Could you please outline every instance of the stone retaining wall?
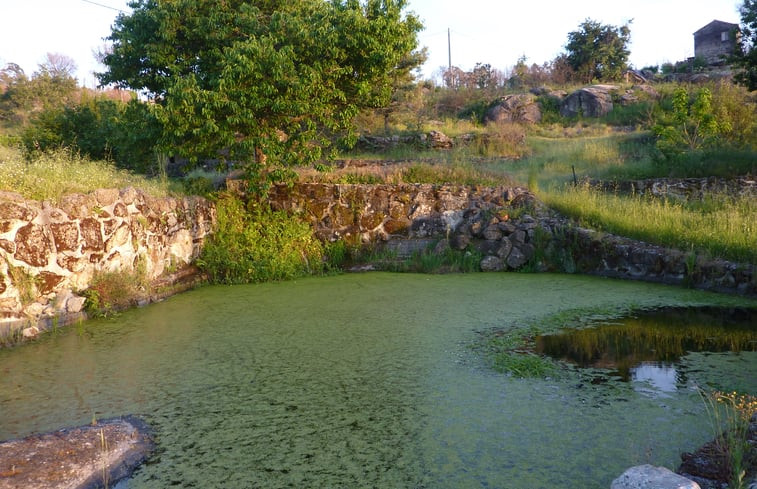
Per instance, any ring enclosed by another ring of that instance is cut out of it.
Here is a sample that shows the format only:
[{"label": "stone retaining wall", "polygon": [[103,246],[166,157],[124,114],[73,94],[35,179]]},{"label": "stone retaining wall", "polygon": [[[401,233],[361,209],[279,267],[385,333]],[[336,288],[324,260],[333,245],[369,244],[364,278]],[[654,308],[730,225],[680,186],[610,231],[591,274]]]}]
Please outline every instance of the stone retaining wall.
[{"label": "stone retaining wall", "polygon": [[346,239],[364,243],[387,243],[392,250],[400,250],[403,254],[428,249],[434,240],[441,242],[435,251],[441,251],[447,246],[460,250],[477,250],[482,256],[481,269],[485,271],[520,270],[526,265],[535,271],[560,271],[687,286],[700,289],[757,297],[757,272],[754,265],[707,259],[701,256],[578,227],[569,220],[550,211],[525,189],[518,187],[481,187],[438,185],[347,185],[310,183],[275,187],[270,197],[273,208],[300,213],[312,222],[319,237],[324,240]]},{"label": "stone retaining wall", "polygon": [[520,196],[529,192],[523,187],[486,187],[455,185],[409,184],[391,185],[364,185],[300,183],[290,187],[280,185],[273,188],[269,195],[272,208],[301,214],[312,223],[319,238],[326,241],[349,239],[364,243],[397,239],[411,239],[445,235],[456,229],[463,220],[464,210],[474,207],[506,207]]},{"label": "stone retaining wall", "polygon": [[684,252],[589,229],[581,228],[564,218],[544,218],[538,224],[548,238],[547,244],[542,248],[545,261],[563,271],[584,273],[609,277],[685,286],[705,290],[757,297],[757,268],[752,264],[735,263],[719,259],[708,259],[690,252]]},{"label": "stone retaining wall", "polygon": [[175,198],[153,198],[134,188],[121,189],[101,189],[87,195],[77,194],[65,196],[57,206],[49,202],[31,201],[11,192],[0,192],[0,336],[7,335],[14,325],[35,324],[42,319],[81,312],[85,299],[76,292],[86,288],[97,271],[131,271],[140,264],[149,281],[190,262],[198,256],[205,236],[212,230],[215,220],[215,209],[207,200],[197,197]]},{"label": "stone retaining wall", "polygon": [[697,178],[665,178],[634,180],[615,182],[592,181],[591,184],[605,191],[626,193],[631,194],[652,195],[656,197],[669,198],[686,201],[691,200],[703,200],[714,194],[727,195],[733,197],[744,197],[757,198],[757,178],[748,175],[731,179],[724,179],[715,177]]}]

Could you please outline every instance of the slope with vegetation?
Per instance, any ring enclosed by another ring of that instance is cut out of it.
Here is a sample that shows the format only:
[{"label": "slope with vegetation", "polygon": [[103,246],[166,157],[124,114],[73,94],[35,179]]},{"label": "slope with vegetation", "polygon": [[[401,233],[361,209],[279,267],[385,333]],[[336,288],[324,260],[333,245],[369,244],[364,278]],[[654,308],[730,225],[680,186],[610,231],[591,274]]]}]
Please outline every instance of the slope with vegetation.
[{"label": "slope with vegetation", "polygon": [[[481,62],[469,74],[454,67],[443,75],[444,84],[413,80],[412,71],[425,58],[415,39],[420,26],[401,0],[364,2],[304,0],[295,4],[272,1],[259,8],[244,2],[188,2],[180,17],[171,5],[137,0],[132,14],[119,16],[110,39],[113,43],[100,80],[129,90],[117,97],[76,87],[66,57],[52,56],[29,78],[14,64],[2,71],[0,105],[2,156],[0,183],[5,190],[23,191],[36,198],[50,198],[65,192],[87,190],[75,184],[79,172],[90,188],[100,186],[157,184],[164,190],[211,194],[230,168],[244,169],[254,188],[262,191],[272,182],[293,179],[347,183],[456,183],[490,185],[511,181],[530,186],[544,201],[585,225],[689,251],[755,263],[755,201],[715,195],[705,202],[678,202],[646,196],[617,195],[577,182],[644,178],[754,175],[757,135],[754,94],[726,80],[700,85],[655,83],[642,91],[618,80],[627,63],[629,26],[602,25],[588,18],[569,36],[565,53],[544,65],[528,64],[523,56],[508,76]],[[588,82],[614,83],[619,89],[610,92],[614,110],[599,118],[561,116],[561,97]],[[530,92],[540,111],[540,121],[485,122],[487,111],[506,96]],[[278,221],[284,217],[261,211],[263,201],[252,200],[243,213],[224,196],[218,204],[229,205],[229,218]],[[440,151],[423,143],[430,130],[450,136],[453,148]],[[265,236],[230,232],[226,240],[255,248]],[[359,169],[321,157],[335,149],[343,161],[364,160]],[[302,274],[322,270],[304,250],[309,266],[290,268]],[[383,147],[361,144],[373,137],[391,142]],[[746,0],[744,22],[748,25],[755,6]],[[293,276],[263,272],[251,280]],[[264,267],[257,257],[245,269]],[[182,175],[181,181],[171,184],[167,175]],[[147,95],[149,103],[136,97],[134,90]],[[133,173],[148,176],[135,184]],[[286,247],[275,240],[270,249]],[[220,274],[222,281],[240,281]],[[221,28],[206,29],[209,21]],[[307,23],[313,30],[296,28]]]}]

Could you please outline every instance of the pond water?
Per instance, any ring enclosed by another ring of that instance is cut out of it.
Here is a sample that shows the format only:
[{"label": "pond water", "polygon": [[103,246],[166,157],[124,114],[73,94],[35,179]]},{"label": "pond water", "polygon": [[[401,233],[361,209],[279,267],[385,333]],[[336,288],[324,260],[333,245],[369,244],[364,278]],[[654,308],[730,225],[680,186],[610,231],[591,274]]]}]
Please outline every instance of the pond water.
[{"label": "pond water", "polygon": [[[710,437],[703,405],[694,389],[678,389],[663,398],[635,390],[627,384],[585,385],[571,378],[524,380],[493,372],[471,346],[482,332],[540,322],[559,330],[559,321],[546,321],[566,311],[587,309],[617,311],[633,307],[744,305],[739,299],[669,287],[576,276],[515,274],[425,275],[375,273],[309,279],[277,284],[201,288],[145,308],[125,312],[117,318],[91,321],[61,330],[29,345],[0,351],[0,440],[125,414],[139,414],[154,428],[158,451],[121,488],[210,487],[238,488],[259,487],[535,488],[550,487],[605,488],[629,466],[647,463],[676,467],[680,451],[692,450]],[[755,393],[757,359],[754,352],[712,354],[691,360],[690,381],[727,389],[734,373]]]}]

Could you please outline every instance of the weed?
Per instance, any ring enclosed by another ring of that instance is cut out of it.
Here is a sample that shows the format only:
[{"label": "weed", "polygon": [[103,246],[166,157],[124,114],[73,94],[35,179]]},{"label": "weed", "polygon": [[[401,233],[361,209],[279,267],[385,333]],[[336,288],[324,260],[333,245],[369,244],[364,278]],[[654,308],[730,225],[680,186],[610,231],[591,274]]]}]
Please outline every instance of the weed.
[{"label": "weed", "polygon": [[492,367],[496,370],[502,373],[508,373],[519,378],[534,378],[547,377],[553,374],[557,370],[554,362],[547,358],[532,353],[522,352],[508,352],[499,353],[494,355],[492,361]]},{"label": "weed", "polygon": [[535,378],[552,376],[558,373],[557,365],[553,360],[533,353],[534,341],[537,331],[533,328],[529,331],[498,331],[487,336],[483,344],[477,347],[482,350],[490,365],[494,370],[520,378]]},{"label": "weed", "polygon": [[252,206],[248,209],[241,200],[229,193],[222,193],[217,202],[217,215],[218,229],[208,240],[197,263],[209,276],[211,282],[228,284],[289,279],[323,271],[323,246],[314,236],[311,226],[296,216],[264,209],[265,206]]},{"label": "weed", "polygon": [[145,294],[148,285],[143,268],[137,267],[132,271],[102,271],[96,272],[91,281],[88,289],[84,290],[82,294],[86,299],[85,308],[92,317],[105,317],[135,304],[140,296]]},{"label": "weed", "polygon": [[23,268],[19,267],[15,267],[8,263],[7,265],[9,278],[19,292],[19,298],[22,304],[28,304],[34,302],[37,297],[37,278],[29,273]]},{"label": "weed", "polygon": [[440,251],[436,251],[436,244],[431,244],[427,249],[414,252],[410,257],[404,260],[398,260],[390,255],[383,257],[376,257],[378,262],[383,262],[386,270],[397,272],[432,273],[468,273],[479,272],[482,255],[474,250],[456,250],[446,247]]},{"label": "weed", "polygon": [[90,160],[64,149],[33,155],[27,162],[19,149],[0,146],[0,190],[8,190],[17,192],[27,198],[38,200],[49,200],[58,201],[62,196],[73,193],[86,193],[99,188],[127,187],[131,186],[140,188],[149,194],[155,196],[164,196],[176,193],[179,190],[177,186],[140,176],[136,176],[126,171],[116,169],[111,163]]},{"label": "weed", "polygon": [[107,456],[109,449],[107,441],[105,437],[104,431],[101,427],[100,432],[100,454],[102,462],[102,470],[101,468],[103,487],[106,489],[108,489],[109,485],[109,478],[107,462]]},{"label": "weed", "polygon": [[723,474],[729,481],[729,487],[735,489],[745,488],[745,476],[748,469],[757,465],[757,454],[753,453],[748,440],[750,419],[757,411],[757,397],[749,394],[742,394],[735,392],[724,392],[716,391],[707,393],[701,390],[699,392],[702,398],[715,435],[714,447],[723,455],[722,460],[726,463],[721,469]]}]

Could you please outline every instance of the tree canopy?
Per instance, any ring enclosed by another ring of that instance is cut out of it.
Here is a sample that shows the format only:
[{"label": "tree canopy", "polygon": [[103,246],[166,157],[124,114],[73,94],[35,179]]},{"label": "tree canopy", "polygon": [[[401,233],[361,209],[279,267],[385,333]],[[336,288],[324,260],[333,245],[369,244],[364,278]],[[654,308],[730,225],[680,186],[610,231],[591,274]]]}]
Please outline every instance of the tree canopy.
[{"label": "tree canopy", "polygon": [[610,25],[604,25],[587,18],[579,27],[579,29],[568,34],[568,42],[565,47],[567,51],[567,61],[581,81],[589,83],[593,80],[607,80],[619,78],[626,67],[629,54],[628,45],[630,41],[630,29],[628,24],[619,27]]},{"label": "tree canopy", "polygon": [[319,158],[334,136],[350,140],[353,117],[362,109],[380,107],[390,102],[392,85],[400,72],[408,72],[417,66],[412,61],[421,24],[415,16],[403,13],[406,0],[133,0],[130,5],[134,12],[118,16],[109,39],[113,48],[102,58],[108,70],[98,75],[101,84],[115,84],[145,93],[155,101],[154,112],[163,125],[162,149],[189,158],[224,158],[246,162],[253,173],[258,173],[267,158],[278,164],[309,162]]},{"label": "tree canopy", "polygon": [[740,83],[744,85],[750,90],[757,90],[757,0],[745,0],[740,8],[741,20],[740,36],[739,48],[734,56],[736,66],[741,69],[736,74],[736,80]]},{"label": "tree canopy", "polygon": [[10,63],[0,70],[0,120],[21,126],[25,126],[29,121],[30,117],[44,110],[59,109],[77,98],[78,84],[74,76],[76,66],[73,60],[67,56],[55,53],[48,53],[44,62],[38,65],[38,70],[32,74],[31,78],[26,75],[21,67],[14,63]]}]

